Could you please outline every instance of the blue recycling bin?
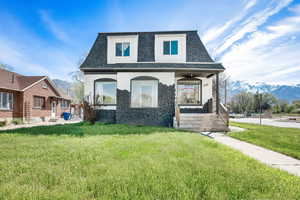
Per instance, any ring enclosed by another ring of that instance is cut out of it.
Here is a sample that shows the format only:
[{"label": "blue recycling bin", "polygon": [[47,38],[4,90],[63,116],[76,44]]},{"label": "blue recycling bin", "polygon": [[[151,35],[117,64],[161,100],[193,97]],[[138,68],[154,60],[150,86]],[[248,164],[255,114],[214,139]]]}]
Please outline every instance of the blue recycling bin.
[{"label": "blue recycling bin", "polygon": [[69,120],[70,118],[70,113],[68,112],[64,112],[63,115],[64,120]]}]

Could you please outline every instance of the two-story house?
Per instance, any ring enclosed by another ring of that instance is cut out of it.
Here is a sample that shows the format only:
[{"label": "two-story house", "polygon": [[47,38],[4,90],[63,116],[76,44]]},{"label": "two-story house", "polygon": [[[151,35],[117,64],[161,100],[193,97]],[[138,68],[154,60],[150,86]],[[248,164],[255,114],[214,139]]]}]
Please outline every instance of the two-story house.
[{"label": "two-story house", "polygon": [[98,120],[113,123],[171,126],[187,129],[203,131],[222,131],[227,130],[226,108],[219,103],[219,73],[225,70],[221,63],[214,62],[207,52],[196,31],[162,31],[158,32],[127,32],[99,33],[88,55],[80,68],[84,73],[84,92],[86,100],[94,106]]}]

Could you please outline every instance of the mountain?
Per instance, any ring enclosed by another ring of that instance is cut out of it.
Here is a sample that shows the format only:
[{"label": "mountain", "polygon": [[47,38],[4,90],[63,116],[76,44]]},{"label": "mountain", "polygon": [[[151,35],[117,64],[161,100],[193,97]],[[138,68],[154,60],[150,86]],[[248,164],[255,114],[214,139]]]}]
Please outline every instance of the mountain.
[{"label": "mountain", "polygon": [[229,86],[229,92],[230,96],[232,96],[243,91],[255,93],[258,91],[261,93],[262,92],[270,93],[277,97],[278,99],[285,100],[289,102],[291,102],[294,100],[300,100],[300,84],[294,85],[273,85],[262,82],[254,83],[254,84],[244,81],[232,81]]}]

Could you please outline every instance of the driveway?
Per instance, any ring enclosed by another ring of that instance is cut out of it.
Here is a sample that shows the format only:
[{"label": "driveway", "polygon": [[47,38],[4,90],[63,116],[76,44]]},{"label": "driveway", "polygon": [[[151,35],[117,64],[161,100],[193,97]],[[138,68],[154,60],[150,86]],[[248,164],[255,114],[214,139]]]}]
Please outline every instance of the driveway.
[{"label": "driveway", "polygon": [[[300,128],[300,123],[292,122],[284,122],[276,121],[276,119],[262,119],[262,125],[266,125],[282,127],[289,128]],[[259,124],[259,118],[237,118],[233,119],[231,119],[229,120],[235,122],[239,122],[250,123]]]}]

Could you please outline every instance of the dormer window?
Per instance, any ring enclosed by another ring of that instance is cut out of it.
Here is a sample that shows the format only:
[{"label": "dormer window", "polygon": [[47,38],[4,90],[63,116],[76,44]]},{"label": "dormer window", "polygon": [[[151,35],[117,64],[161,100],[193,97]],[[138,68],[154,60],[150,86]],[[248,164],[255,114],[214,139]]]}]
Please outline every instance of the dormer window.
[{"label": "dormer window", "polygon": [[186,34],[156,34],[155,37],[155,62],[168,63],[182,63],[186,62]]},{"label": "dormer window", "polygon": [[163,44],[163,54],[166,55],[178,55],[178,40],[174,40],[172,41],[164,41]]},{"label": "dormer window", "polygon": [[119,42],[117,44],[116,42],[115,51],[115,55],[119,57],[124,56],[124,57],[127,56],[127,57],[130,56],[130,43],[128,42],[122,42],[124,43]]},{"label": "dormer window", "polygon": [[138,35],[116,35],[112,36],[107,36],[107,64],[126,63],[136,63],[138,59],[137,60],[138,50]]}]

